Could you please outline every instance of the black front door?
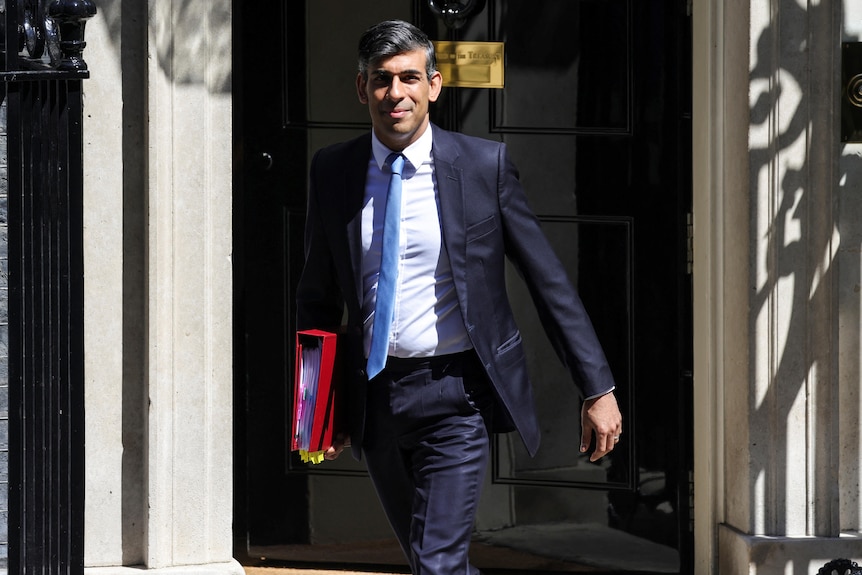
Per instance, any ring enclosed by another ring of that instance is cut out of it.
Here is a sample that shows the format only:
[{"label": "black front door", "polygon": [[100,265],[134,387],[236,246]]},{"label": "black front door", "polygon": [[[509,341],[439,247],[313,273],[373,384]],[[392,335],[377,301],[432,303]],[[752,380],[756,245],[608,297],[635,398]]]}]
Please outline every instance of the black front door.
[{"label": "black front door", "polygon": [[355,45],[363,29],[380,20],[397,17],[415,22],[437,40],[504,41],[506,57],[504,89],[447,88],[431,114],[440,126],[506,142],[537,214],[591,314],[614,371],[625,419],[624,439],[614,454],[595,466],[579,455],[579,396],[545,339],[524,287],[513,270],[508,281],[528,350],[543,436],[540,454],[530,459],[516,435],[495,439],[492,467],[476,523],[475,562],[484,569],[520,569],[525,572],[591,570],[622,572],[686,572],[691,560],[690,455],[691,426],[690,281],[687,268],[687,216],[690,207],[689,22],[685,0],[490,0],[462,26],[452,30],[422,1],[388,0],[371,3],[258,0],[237,3],[235,224],[236,260],[236,553],[254,561],[404,566],[360,463],[346,456],[318,466],[305,466],[287,450],[293,343],[293,292],[302,264],[302,237],[309,156],[319,147],[369,130],[367,112],[355,96]]}]

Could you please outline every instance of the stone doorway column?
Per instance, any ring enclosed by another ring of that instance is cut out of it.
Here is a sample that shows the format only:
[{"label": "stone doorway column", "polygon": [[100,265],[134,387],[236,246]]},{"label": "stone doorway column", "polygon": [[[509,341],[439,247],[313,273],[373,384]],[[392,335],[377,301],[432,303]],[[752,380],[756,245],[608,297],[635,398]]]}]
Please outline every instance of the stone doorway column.
[{"label": "stone doorway column", "polygon": [[232,189],[231,0],[196,0],[162,1],[99,0],[100,21],[93,21],[87,40],[96,53],[90,68],[97,79],[85,95],[85,138],[90,162],[103,168],[87,175],[85,205],[87,289],[87,449],[86,572],[101,575],[126,572],[128,565],[172,573],[240,574],[243,569],[232,558]]},{"label": "stone doorway column", "polygon": [[696,425],[701,431],[696,443],[695,510],[699,568],[711,573],[813,573],[832,558],[844,557],[858,560],[862,553],[859,472],[860,434],[860,248],[862,203],[857,192],[862,175],[858,144],[840,143],[841,40],[860,39],[858,6],[840,0],[806,3],[761,1],[728,3],[716,0],[694,4],[695,101],[694,106],[695,193]]}]

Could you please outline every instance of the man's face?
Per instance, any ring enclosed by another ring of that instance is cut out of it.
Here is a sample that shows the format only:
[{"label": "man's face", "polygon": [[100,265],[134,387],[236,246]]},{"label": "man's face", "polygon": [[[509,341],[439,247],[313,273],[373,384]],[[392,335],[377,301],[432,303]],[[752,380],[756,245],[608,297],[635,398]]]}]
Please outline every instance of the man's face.
[{"label": "man's face", "polygon": [[360,102],[368,105],[374,131],[383,144],[395,151],[400,151],[418,139],[429,123],[429,103],[437,101],[442,85],[442,77],[438,71],[429,79],[426,73],[426,56],[424,50],[414,50],[389,57],[373,63],[368,68],[366,81],[360,73],[357,78],[357,90]]}]

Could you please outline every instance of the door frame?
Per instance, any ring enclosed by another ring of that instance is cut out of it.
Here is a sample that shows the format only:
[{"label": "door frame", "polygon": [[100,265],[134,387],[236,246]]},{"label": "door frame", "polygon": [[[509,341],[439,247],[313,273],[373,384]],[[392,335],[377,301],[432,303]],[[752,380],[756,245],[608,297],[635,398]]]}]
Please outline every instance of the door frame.
[{"label": "door frame", "polygon": [[[715,370],[707,370],[712,360],[720,355],[712,332],[718,303],[709,309],[712,293],[719,293],[712,282],[720,282],[722,276],[698,270],[710,270],[719,258],[702,250],[694,250],[693,299],[688,318],[692,325],[694,350],[693,403],[693,416],[698,423],[693,432],[694,483],[700,487],[695,491],[694,508],[708,512],[694,514],[694,550],[697,569],[714,555],[715,520],[718,504],[715,487],[718,483],[713,475],[720,448],[716,427],[720,420],[715,381]],[[712,107],[720,96],[715,87],[722,79],[707,66],[719,50],[710,48],[712,42],[721,42],[721,37],[713,20],[703,12],[694,11],[691,23],[692,37],[702,39],[692,42],[692,72],[690,84],[693,104],[692,125],[692,182],[710,183],[706,186],[693,185],[690,191],[693,201],[695,245],[708,245],[707,241],[714,233],[716,208],[709,205],[710,190],[715,177],[709,155],[719,153],[712,147],[716,140],[712,139],[720,128],[720,122],[712,122],[704,129],[704,108]],[[241,153],[242,131],[240,122],[243,90],[241,66],[235,64],[234,111],[235,133],[235,152]],[[235,62],[239,62],[243,43],[240,7],[242,0],[234,0],[234,30]],[[235,418],[238,422],[235,433],[240,433],[246,415],[240,402],[235,402]],[[235,531],[236,557],[243,557],[243,533]],[[235,529],[242,530],[244,510],[235,509],[235,515],[241,520],[235,523]],[[712,14],[722,9],[719,1],[710,0]],[[234,174],[234,187],[241,186],[242,172]],[[243,463],[236,457],[234,464],[236,472]],[[235,234],[234,242],[242,241],[240,234]],[[709,36],[701,35],[704,29],[709,30]],[[238,257],[234,265],[241,263]]]},{"label": "door frame", "polygon": [[725,375],[722,360],[724,356],[725,311],[723,297],[726,280],[723,247],[725,243],[725,205],[717,199],[723,186],[724,142],[725,79],[723,75],[725,46],[728,41],[724,29],[724,5],[721,0],[705,0],[692,7],[692,70],[691,74],[692,116],[693,288],[692,316],[693,332],[693,417],[697,424],[694,429],[694,510],[694,573],[716,573],[718,565],[717,526],[724,521],[723,473],[724,429],[724,405],[720,385]]}]

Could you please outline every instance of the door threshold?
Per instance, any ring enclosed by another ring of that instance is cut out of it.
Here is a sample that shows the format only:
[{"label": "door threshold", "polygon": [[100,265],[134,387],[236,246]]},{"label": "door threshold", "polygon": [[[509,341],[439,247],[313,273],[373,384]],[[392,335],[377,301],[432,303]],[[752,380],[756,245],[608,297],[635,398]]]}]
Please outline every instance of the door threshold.
[{"label": "door threshold", "polygon": [[[384,541],[352,542],[348,544],[310,545],[291,545],[253,548],[252,556],[260,557],[261,563],[245,567],[247,575],[377,575],[410,574],[398,544],[393,540]],[[516,574],[559,573],[608,573],[602,569],[580,563],[560,560],[523,550],[473,540],[470,549],[471,562],[487,574],[501,573]],[[319,566],[313,566],[314,562],[319,562]]]}]

